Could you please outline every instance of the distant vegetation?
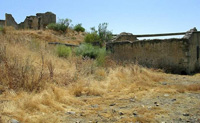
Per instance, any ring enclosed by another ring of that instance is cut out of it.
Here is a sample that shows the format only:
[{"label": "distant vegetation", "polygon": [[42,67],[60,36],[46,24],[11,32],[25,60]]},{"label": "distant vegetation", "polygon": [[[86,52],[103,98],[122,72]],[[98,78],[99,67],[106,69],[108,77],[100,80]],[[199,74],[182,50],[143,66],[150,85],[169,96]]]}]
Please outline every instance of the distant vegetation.
[{"label": "distant vegetation", "polygon": [[85,28],[82,27],[82,24],[78,24],[74,26],[74,30],[78,32],[85,32]]},{"label": "distant vegetation", "polygon": [[66,32],[66,31],[69,27],[72,21],[71,19],[59,19],[58,23],[52,23],[47,26],[47,28],[52,30],[57,31]]},{"label": "distant vegetation", "polygon": [[81,26],[83,25],[81,23],[77,24],[73,27],[71,24],[72,20],[70,19],[59,19],[58,23],[52,23],[47,26],[48,29],[61,32],[65,33],[69,28],[77,32],[85,32],[85,28]]}]

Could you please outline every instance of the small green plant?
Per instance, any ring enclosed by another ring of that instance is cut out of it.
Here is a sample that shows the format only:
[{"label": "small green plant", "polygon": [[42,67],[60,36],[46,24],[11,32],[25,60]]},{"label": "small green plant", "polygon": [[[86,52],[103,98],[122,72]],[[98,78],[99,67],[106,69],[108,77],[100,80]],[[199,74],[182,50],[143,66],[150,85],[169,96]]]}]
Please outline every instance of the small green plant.
[{"label": "small green plant", "polygon": [[106,53],[106,49],[104,46],[103,48],[99,48],[98,53],[98,55],[96,59],[96,62],[98,66],[103,66],[105,63],[107,52]]},{"label": "small green plant", "polygon": [[56,47],[56,53],[57,53],[59,57],[63,57],[66,58],[70,56],[71,56],[72,52],[71,48],[66,46],[60,45]]},{"label": "small green plant", "polygon": [[78,32],[85,32],[85,28],[82,27],[82,24],[78,24],[74,26],[74,30]]},{"label": "small green plant", "polygon": [[47,26],[47,28],[52,30],[57,31],[66,32],[66,31],[69,27],[72,21],[73,20],[67,19],[60,19],[58,23],[52,23]]},{"label": "small green plant", "polygon": [[0,31],[4,30],[3,29],[2,25],[1,27],[0,25]]},{"label": "small green plant", "polygon": [[6,31],[4,27],[0,26],[0,33],[1,31],[4,35],[6,32]]}]

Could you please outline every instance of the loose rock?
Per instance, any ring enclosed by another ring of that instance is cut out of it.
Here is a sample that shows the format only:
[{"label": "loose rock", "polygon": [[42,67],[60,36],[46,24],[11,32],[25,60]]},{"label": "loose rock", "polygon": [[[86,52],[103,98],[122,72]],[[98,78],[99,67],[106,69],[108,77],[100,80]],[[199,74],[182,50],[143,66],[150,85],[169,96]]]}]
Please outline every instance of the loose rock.
[{"label": "loose rock", "polygon": [[173,102],[177,100],[176,99],[172,99]]},{"label": "loose rock", "polygon": [[113,103],[108,106],[113,106],[117,104]]},{"label": "loose rock", "polygon": [[11,119],[10,122],[13,123],[21,123],[19,121],[15,119]]},{"label": "loose rock", "polygon": [[189,114],[188,113],[184,113],[183,116],[189,116]]},{"label": "loose rock", "polygon": [[165,97],[168,97],[170,95],[168,94],[164,94]]},{"label": "loose rock", "polygon": [[76,113],[72,111],[68,111],[67,113],[66,111],[66,114],[70,114],[74,115]]},{"label": "loose rock", "polygon": [[123,112],[119,112],[119,115],[124,115],[124,113]]},{"label": "loose rock", "polygon": [[131,102],[135,102],[135,100],[133,99],[128,100]]}]

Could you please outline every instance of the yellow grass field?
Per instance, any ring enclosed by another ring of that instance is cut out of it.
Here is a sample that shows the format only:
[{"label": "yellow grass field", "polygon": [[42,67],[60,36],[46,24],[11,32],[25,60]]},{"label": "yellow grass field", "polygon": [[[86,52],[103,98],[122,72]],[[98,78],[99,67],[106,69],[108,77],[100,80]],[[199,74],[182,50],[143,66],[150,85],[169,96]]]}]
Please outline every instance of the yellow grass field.
[{"label": "yellow grass field", "polygon": [[51,123],[96,122],[128,122],[126,123],[137,122],[143,123],[150,122],[179,122],[183,121],[200,122],[200,74],[188,76],[167,74],[160,70],[145,68],[137,64],[120,64],[113,61],[108,57],[104,67],[100,67],[96,66],[94,60],[90,59],[86,59],[73,55],[67,58],[59,58],[55,52],[55,46],[48,45],[48,42],[59,42],[77,44],[83,41],[84,35],[72,32],[65,34],[59,34],[51,31],[17,30],[10,28],[6,28],[4,33],[0,33],[0,122],[7,123],[12,119],[16,119],[22,123]]}]

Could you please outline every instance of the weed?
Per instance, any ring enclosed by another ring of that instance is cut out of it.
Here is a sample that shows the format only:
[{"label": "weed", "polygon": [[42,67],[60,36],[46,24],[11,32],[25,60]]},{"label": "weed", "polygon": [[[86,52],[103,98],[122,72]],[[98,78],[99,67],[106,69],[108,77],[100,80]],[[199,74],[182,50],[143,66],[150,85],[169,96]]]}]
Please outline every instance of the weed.
[{"label": "weed", "polygon": [[4,27],[0,26],[0,32],[3,32],[1,33],[6,34],[6,29]]},{"label": "weed", "polygon": [[49,75],[50,79],[53,79],[55,66],[53,65],[52,61],[47,61],[47,66],[49,71]]}]

